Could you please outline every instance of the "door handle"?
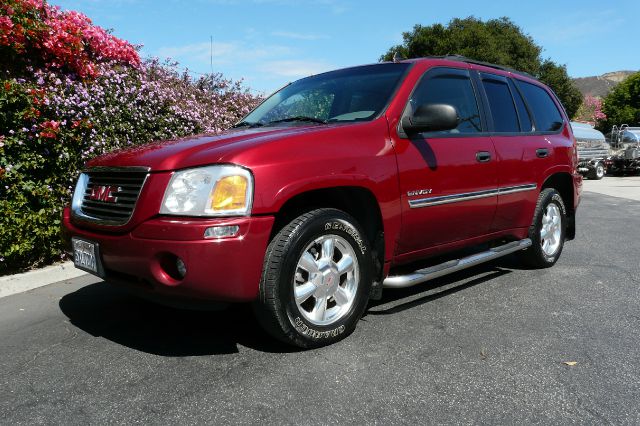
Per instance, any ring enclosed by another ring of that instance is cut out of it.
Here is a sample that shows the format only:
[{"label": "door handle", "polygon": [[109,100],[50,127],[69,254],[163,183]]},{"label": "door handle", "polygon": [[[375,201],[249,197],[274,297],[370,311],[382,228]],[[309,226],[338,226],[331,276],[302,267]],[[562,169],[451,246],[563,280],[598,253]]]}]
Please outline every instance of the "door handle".
[{"label": "door handle", "polygon": [[536,150],[536,156],[539,158],[544,158],[548,157],[549,153],[549,150],[546,148],[541,148]]},{"label": "door handle", "polygon": [[491,160],[491,153],[486,151],[480,151],[476,153],[476,160],[481,163],[488,162]]}]

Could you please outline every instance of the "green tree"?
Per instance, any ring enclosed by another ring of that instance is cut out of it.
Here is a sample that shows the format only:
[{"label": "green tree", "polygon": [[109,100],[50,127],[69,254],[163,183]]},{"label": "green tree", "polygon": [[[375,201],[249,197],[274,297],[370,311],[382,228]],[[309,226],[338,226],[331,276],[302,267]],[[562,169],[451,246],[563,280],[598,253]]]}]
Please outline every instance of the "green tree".
[{"label": "green tree", "polygon": [[579,109],[583,101],[583,97],[581,93],[567,73],[566,65],[559,65],[548,59],[542,62],[537,76],[539,80],[551,87],[560,99],[568,113],[569,117],[573,118]]},{"label": "green tree", "polygon": [[403,43],[390,48],[380,59],[386,61],[392,60],[396,53],[405,58],[411,58],[429,56],[460,55],[476,60],[493,63],[529,73],[551,87],[557,94],[571,117],[576,113],[582,101],[582,96],[568,75],[565,66],[559,65],[548,59],[541,59],[542,48],[528,35],[523,33],[521,29],[506,17],[484,21],[474,17],[455,18],[446,25],[436,24],[429,26],[415,25],[412,31],[403,33]]},{"label": "green tree", "polygon": [[604,132],[610,130],[613,125],[630,124],[640,124],[640,72],[629,76],[612,90],[605,98],[603,102],[603,112],[606,114],[607,118],[599,124],[598,128]]}]

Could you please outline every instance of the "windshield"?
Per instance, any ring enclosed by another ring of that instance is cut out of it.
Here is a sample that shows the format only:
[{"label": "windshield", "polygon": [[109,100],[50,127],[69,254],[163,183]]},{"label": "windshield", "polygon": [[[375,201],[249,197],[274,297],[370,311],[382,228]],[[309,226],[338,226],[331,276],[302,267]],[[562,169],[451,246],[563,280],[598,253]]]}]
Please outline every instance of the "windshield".
[{"label": "windshield", "polygon": [[275,93],[242,120],[236,127],[273,125],[277,123],[306,122],[314,122],[318,123],[366,121],[372,120],[382,112],[399,82],[410,65],[406,63],[385,63],[351,68],[329,72],[298,80]]}]

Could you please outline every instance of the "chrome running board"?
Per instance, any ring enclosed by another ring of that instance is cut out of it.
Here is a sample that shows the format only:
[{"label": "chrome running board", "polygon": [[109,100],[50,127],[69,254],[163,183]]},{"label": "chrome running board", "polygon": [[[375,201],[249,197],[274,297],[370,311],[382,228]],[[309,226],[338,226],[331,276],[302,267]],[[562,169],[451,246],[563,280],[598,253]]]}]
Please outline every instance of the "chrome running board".
[{"label": "chrome running board", "polygon": [[383,287],[388,288],[403,288],[408,287],[471,267],[490,261],[527,248],[532,245],[531,239],[527,238],[522,240],[512,242],[496,247],[490,249],[486,251],[465,257],[460,259],[456,259],[433,266],[418,270],[406,275],[389,276],[383,282]]}]

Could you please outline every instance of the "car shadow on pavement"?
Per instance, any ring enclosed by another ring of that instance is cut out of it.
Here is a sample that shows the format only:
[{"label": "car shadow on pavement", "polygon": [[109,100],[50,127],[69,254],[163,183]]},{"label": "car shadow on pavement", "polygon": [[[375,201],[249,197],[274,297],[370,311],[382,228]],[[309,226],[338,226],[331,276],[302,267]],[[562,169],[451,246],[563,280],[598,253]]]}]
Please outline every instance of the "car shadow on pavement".
[{"label": "car shadow on pavement", "polygon": [[[103,281],[86,286],[64,296],[59,303],[60,310],[69,318],[70,323],[93,336],[104,338],[116,343],[142,352],[169,357],[200,356],[238,353],[238,344],[262,352],[285,353],[299,350],[279,342],[264,332],[253,315],[251,307],[247,304],[231,305],[222,311],[204,311],[177,309],[147,301]],[[381,301],[371,301],[365,315],[388,315],[404,311],[486,282],[517,269],[518,264],[507,257],[422,284],[410,288],[386,290]]]},{"label": "car shadow on pavement", "polygon": [[263,352],[292,352],[296,349],[281,343],[265,333],[257,322],[249,305],[232,305],[221,311],[200,311],[177,309],[153,303],[137,297],[105,282],[98,282],[84,287],[63,297],[59,303],[60,310],[69,318],[71,324],[96,337],[101,337],[130,348],[147,353],[170,357],[197,356],[238,353],[238,344]]},{"label": "car shadow on pavement", "polygon": [[378,301],[371,301],[366,315],[389,315],[404,311],[458,292],[489,281],[512,272],[514,264],[508,257],[480,265],[449,275],[444,276],[412,287],[395,289],[386,289],[383,293],[383,298]]}]

